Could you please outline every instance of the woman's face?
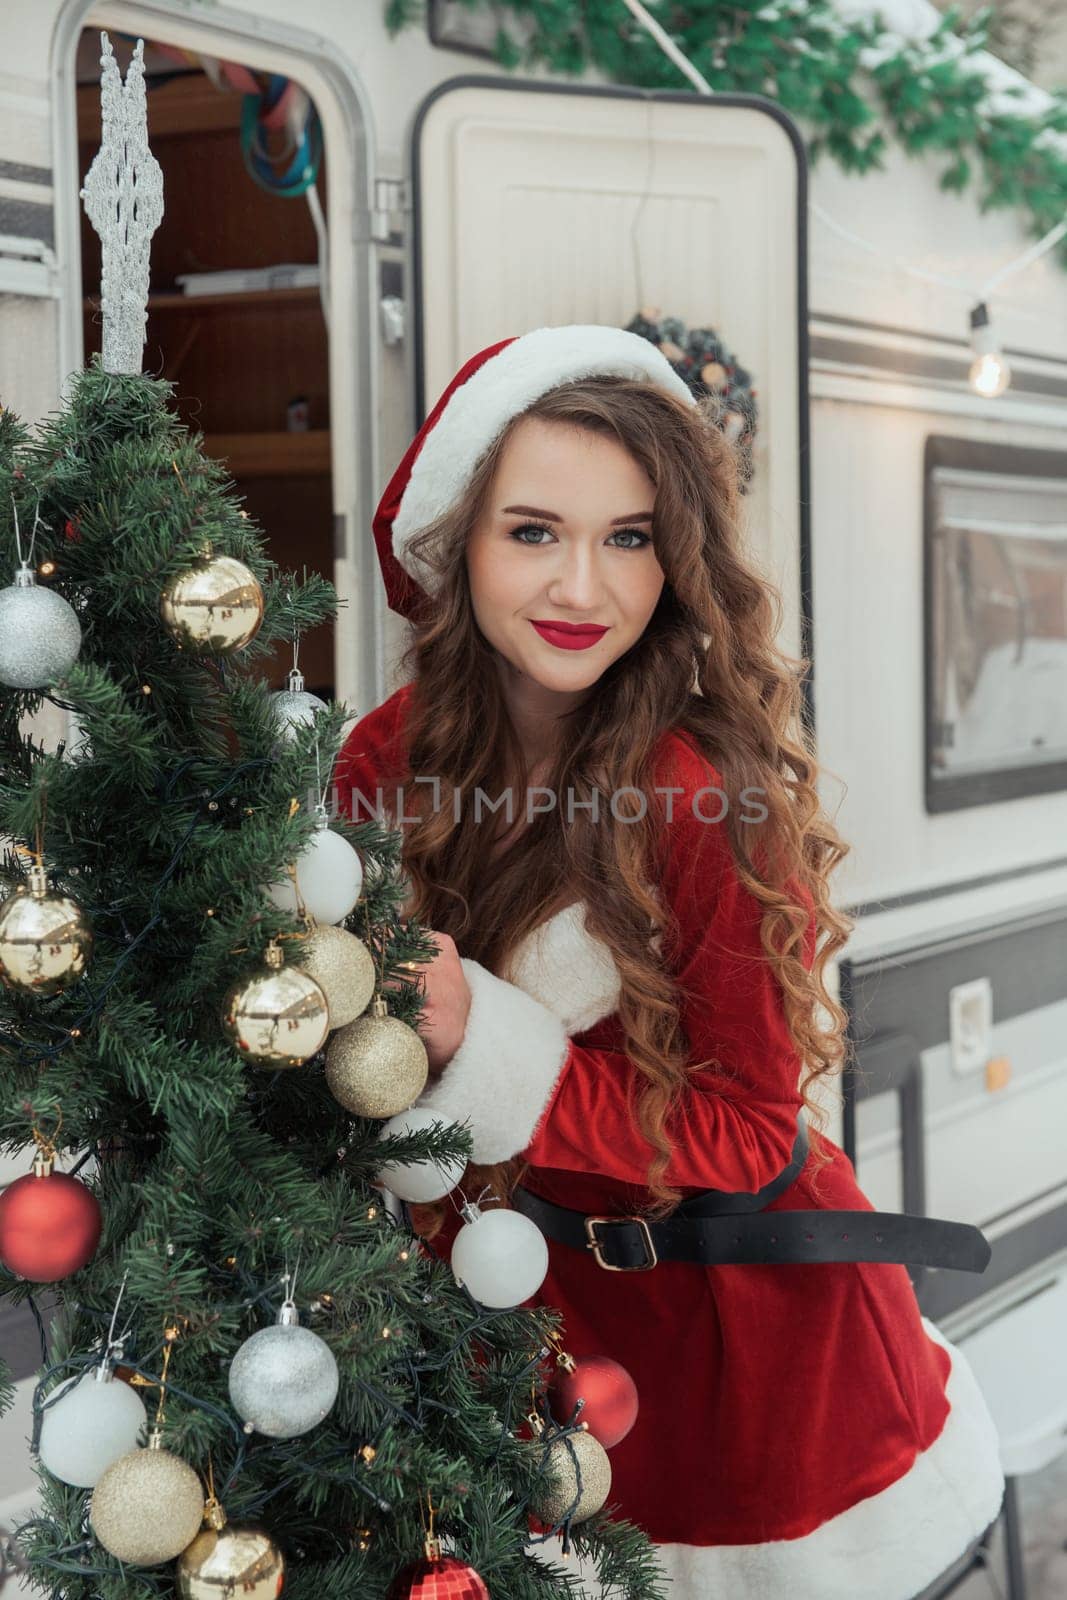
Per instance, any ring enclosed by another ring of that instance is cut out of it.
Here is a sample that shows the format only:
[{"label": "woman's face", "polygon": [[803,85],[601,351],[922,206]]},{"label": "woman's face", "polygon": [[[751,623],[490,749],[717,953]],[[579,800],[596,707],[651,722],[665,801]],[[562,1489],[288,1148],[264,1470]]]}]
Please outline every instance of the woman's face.
[{"label": "woman's face", "polygon": [[[666,581],[650,539],[656,486],[618,440],[579,428],[528,416],[517,425],[504,448],[485,507],[468,540],[466,561],[475,620],[488,642],[522,680],[525,693],[546,707],[559,695],[573,702],[643,635]],[[534,623],[563,623],[604,629],[603,633],[568,636],[584,648],[567,648],[562,635],[540,632]]]}]

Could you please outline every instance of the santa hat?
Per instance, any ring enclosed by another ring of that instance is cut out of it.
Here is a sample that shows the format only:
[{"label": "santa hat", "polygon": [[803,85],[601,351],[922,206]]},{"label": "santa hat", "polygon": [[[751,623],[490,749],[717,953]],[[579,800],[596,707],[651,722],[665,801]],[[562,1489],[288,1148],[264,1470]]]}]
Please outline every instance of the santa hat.
[{"label": "santa hat", "polygon": [[493,343],[470,358],[451,380],[410,445],[381,497],[373,522],[373,532],[390,608],[408,616],[422,593],[431,592],[438,578],[409,550],[412,538],[459,500],[480,458],[509,422],[541,395],[563,383],[592,375],[612,374],[658,385],[693,406],[697,398],[657,347],[644,337],[614,326],[593,324],[543,327]]}]

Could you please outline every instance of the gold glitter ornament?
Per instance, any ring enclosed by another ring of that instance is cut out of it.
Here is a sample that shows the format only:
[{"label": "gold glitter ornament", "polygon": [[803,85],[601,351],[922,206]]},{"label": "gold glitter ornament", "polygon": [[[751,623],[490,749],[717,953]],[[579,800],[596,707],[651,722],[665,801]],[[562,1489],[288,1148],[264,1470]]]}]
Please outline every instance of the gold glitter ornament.
[{"label": "gold glitter ornament", "polygon": [[41,996],[54,996],[81,977],[87,967],[93,946],[93,933],[82,908],[71,897],[50,893],[45,868],[38,862],[29,869],[28,886],[17,890],[0,904],[0,978],[9,989]]},{"label": "gold glitter ornament", "polygon": [[424,1044],[417,1032],[397,1018],[388,1014],[386,1000],[379,994],[366,1013],[334,1034],[327,1051],[325,1078],[331,1093],[345,1108],[359,1116],[385,1119],[411,1106],[425,1086],[429,1073],[429,1058]]},{"label": "gold glitter ornament", "polygon": [[185,1461],[161,1447],[158,1429],[151,1434],[148,1446],[127,1453],[106,1469],[93,1490],[89,1513],[90,1525],[100,1545],[122,1562],[141,1566],[158,1565],[179,1555],[196,1535],[204,1514],[204,1492],[198,1475]]},{"label": "gold glitter ornament", "polygon": [[226,656],[246,645],[257,633],[264,617],[264,596],[261,586],[249,567],[235,557],[215,554],[208,544],[201,557],[189,568],[171,578],[161,592],[160,611],[163,622],[179,646]]},{"label": "gold glitter ornament", "polygon": [[265,951],[266,970],[236,983],[227,994],[223,1009],[223,1028],[245,1060],[254,1065],[270,1068],[284,1068],[300,1065],[319,1050],[330,1031],[327,998],[318,983],[297,965],[285,964],[283,951],[277,940],[272,938]]},{"label": "gold glitter ornament", "polygon": [[230,1524],[219,1501],[212,1495],[205,1505],[204,1518],[207,1525],[180,1554],[176,1568],[176,1588],[181,1600],[212,1600],[240,1595],[247,1600],[274,1600],[281,1592],[284,1582],[284,1562],[280,1551],[265,1529],[252,1525]]},{"label": "gold glitter ornament", "polygon": [[319,923],[301,949],[299,966],[319,984],[325,994],[329,1010],[329,1026],[332,1031],[348,1025],[363,1013],[374,993],[376,973],[373,956],[364,942],[355,935],[336,925]]},{"label": "gold glitter ornament", "polygon": [[[530,1501],[530,1508],[543,1524],[551,1528],[562,1521],[578,1495],[578,1470],[581,1476],[581,1492],[570,1518],[571,1523],[579,1523],[592,1516],[604,1506],[611,1488],[612,1472],[607,1450],[583,1427],[575,1431],[554,1438],[550,1444],[542,1479]],[[543,1439],[545,1422],[536,1411],[527,1416],[536,1438]]]}]

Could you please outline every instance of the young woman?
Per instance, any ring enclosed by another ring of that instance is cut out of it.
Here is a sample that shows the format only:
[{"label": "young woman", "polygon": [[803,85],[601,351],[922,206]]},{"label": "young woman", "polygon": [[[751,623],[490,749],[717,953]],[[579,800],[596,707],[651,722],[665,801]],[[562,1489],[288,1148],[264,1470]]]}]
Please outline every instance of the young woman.
[{"label": "young woman", "polygon": [[[352,728],[335,770],[339,807],[358,820],[376,811],[402,821],[411,913],[434,932],[439,955],[423,970],[431,1080],[418,1103],[472,1127],[474,1159],[462,1188],[476,1196],[487,1182],[545,1229],[551,1268],[536,1301],[560,1308],[567,1350],[615,1357],[635,1378],[641,1402],[635,1426],[611,1451],[611,1504],[650,1533],[677,1600],[911,1600],[929,1588],[996,1518],[1004,1490],[995,1429],[965,1358],[920,1312],[904,1262],[922,1258],[981,1270],[970,1228],[874,1212],[842,1150],[828,1138],[813,1087],[843,1066],[845,1016],[823,981],[852,924],[830,905],[829,874],[847,851],[816,797],[817,764],[799,727],[799,663],[775,651],[779,597],[742,547],[735,454],[714,420],[651,343],[614,327],[546,327],[487,347],[462,366],[426,420],[382,497],[373,527],[390,604],[415,624],[405,684]],[[450,1200],[416,1210],[418,1229],[446,1254],[456,1213]]]}]

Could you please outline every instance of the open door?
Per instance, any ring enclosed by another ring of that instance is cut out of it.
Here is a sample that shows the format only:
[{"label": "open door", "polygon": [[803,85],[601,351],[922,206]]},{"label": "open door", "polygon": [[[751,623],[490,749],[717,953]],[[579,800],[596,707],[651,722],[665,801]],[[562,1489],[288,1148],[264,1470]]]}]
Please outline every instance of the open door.
[{"label": "open door", "polygon": [[[333,572],[334,549],[329,344],[319,238],[305,189],[321,187],[328,208],[327,176],[315,108],[296,80],[271,79],[242,65],[174,48],[164,40],[146,40],[147,117],[152,150],[163,171],[165,205],[162,223],[153,238],[143,369],[175,384],[175,409],[189,428],[203,430],[205,453],[224,462],[245,507],[267,536],[267,554],[285,570]],[[101,141],[100,29],[87,26],[80,33],[77,58],[78,170],[84,176]],[[83,207],[80,213],[85,360],[100,346],[100,243]],[[334,624],[324,624],[300,641],[300,665],[310,690],[326,699],[336,692]],[[293,100],[294,116],[264,133],[249,102],[267,80],[284,85],[280,113]],[[283,161],[256,158],[256,151],[292,148],[298,123],[304,178],[282,183]],[[263,676],[275,690],[285,685],[293,645],[287,641],[263,667]],[[136,33],[116,29],[112,44],[124,75],[136,42]]]},{"label": "open door", "polygon": [[411,135],[413,250],[412,333],[417,426],[465,359],[494,340],[542,326],[578,322],[626,325],[643,305],[654,305],[692,327],[715,327],[752,375],[759,409],[752,484],[746,497],[749,543],[783,596],[782,648],[810,653],[811,601],[809,550],[805,155],[796,127],[777,105],[755,97],[693,95],[465,74],[440,84],[418,108]]}]

